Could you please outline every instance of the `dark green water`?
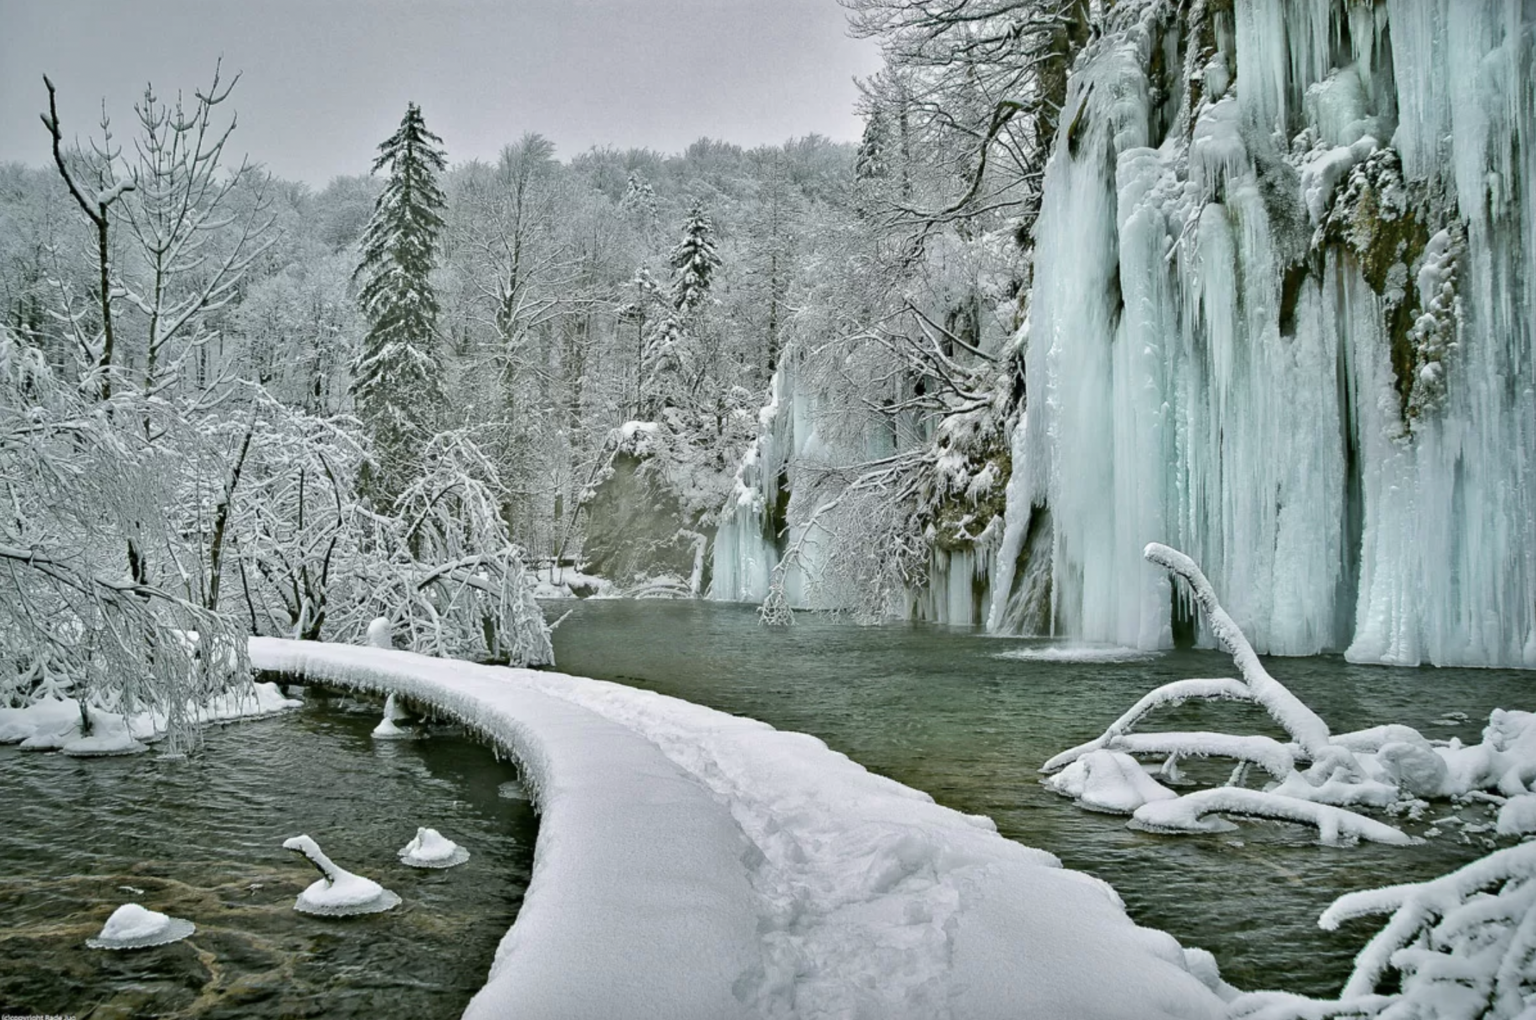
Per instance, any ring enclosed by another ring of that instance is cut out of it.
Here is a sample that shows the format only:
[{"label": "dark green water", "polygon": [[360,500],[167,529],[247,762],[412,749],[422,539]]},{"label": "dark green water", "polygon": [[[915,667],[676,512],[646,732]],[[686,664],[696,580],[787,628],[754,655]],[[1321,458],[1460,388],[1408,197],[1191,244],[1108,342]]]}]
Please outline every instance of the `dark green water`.
[{"label": "dark green water", "polygon": [[[634,684],[820,737],[867,767],[932,794],[941,804],[993,817],[1004,835],[1057,854],[1066,865],[1106,878],[1121,893],[1134,920],[1216,953],[1225,978],[1243,989],[1277,988],[1314,994],[1337,993],[1355,954],[1377,927],[1366,919],[1331,935],[1316,928],[1316,918],[1336,896],[1363,887],[1434,877],[1487,852],[1480,835],[1462,842],[1460,829],[1449,824],[1423,847],[1319,847],[1314,829],[1280,823],[1243,823],[1238,832],[1209,836],[1157,836],[1126,829],[1122,817],[1087,813],[1040,786],[1038,768],[1049,756],[1095,736],[1151,687],[1183,677],[1236,676],[1229,658],[1213,652],[1180,651],[1133,662],[1091,664],[1006,660],[999,653],[1043,644],[927,625],[863,627],[802,612],[792,628],[761,628],[751,607],[689,602],[586,601],[556,630],[556,657],[562,671]],[[1427,735],[1476,742],[1492,707],[1536,709],[1536,673],[1513,671],[1355,667],[1336,657],[1265,660],[1268,670],[1317,710],[1336,732],[1387,722],[1411,724]],[[1280,735],[1258,708],[1239,704],[1192,704],[1147,719],[1144,729],[1215,729]],[[1416,835],[1447,814],[1486,822],[1484,810],[1433,804],[1423,822],[1402,824]],[[1231,765],[1211,763],[1199,778],[1221,782]],[[1470,717],[1464,724],[1444,725],[1445,714],[1460,711]]]},{"label": "dark green water", "polygon": [[[424,741],[381,743],[369,737],[378,709],[311,693],[302,713],[206,731],[204,748],[186,762],[137,758],[80,760],[0,748],[0,1013],[58,1013],[89,1017],[456,1017],[485,979],[495,947],[516,913],[531,867],[535,822],[527,803],[498,798],[497,787],[516,773],[484,747],[444,727]],[[924,625],[861,626],[802,613],[791,629],[760,628],[750,607],[704,603],[604,601],[554,605],[550,616],[572,609],[554,642],[561,670],[634,684],[818,736],[855,759],[961,810],[990,815],[1005,835],[1056,853],[1066,864],[1111,881],[1136,920],[1215,953],[1228,980],[1241,987],[1334,992],[1375,925],[1364,920],[1330,936],[1314,920],[1333,898],[1352,889],[1439,875],[1487,851],[1480,835],[1463,842],[1455,825],[1419,848],[1320,848],[1311,829],[1276,823],[1244,823],[1237,833],[1166,838],[1127,830],[1122,818],[1084,812],[1039,786],[1037,768],[1049,755],[1096,735],[1148,688],[1181,677],[1233,675],[1229,660],[1215,653],[1178,652],[1141,661],[1098,664],[1010,660],[998,654],[1040,644]],[[1536,708],[1536,674],[1508,671],[1382,669],[1320,659],[1268,659],[1268,667],[1339,731],[1390,721],[1412,724],[1430,735],[1475,741],[1491,707]],[[307,831],[343,866],[383,882],[405,900],[394,912],[362,918],[323,920],[296,914],[291,902],[315,874],[279,843]],[[200,929],[188,942],[134,953],[91,952],[83,945],[116,906],[128,900],[194,920]],[[442,873],[404,868],[394,855],[419,825],[432,825],[473,851],[468,865]],[[1278,733],[1251,705],[1190,705],[1151,719],[1152,726]],[[1448,814],[1486,822],[1481,810],[1442,804],[1406,828],[1417,833]],[[1219,780],[1228,768],[1213,763],[1204,779]],[[1458,710],[1468,722],[1444,724]]]},{"label": "dark green water", "polygon": [[[311,690],[306,709],[288,716],[204,730],[204,747],[186,761],[165,761],[154,755],[86,760],[0,748],[0,1014],[60,1014],[94,1018],[197,1017],[456,1017],[485,980],[498,941],[514,919],[529,877],[536,827],[528,802],[498,798],[497,785],[516,775],[488,749],[448,728],[435,728],[426,740],[382,742],[370,739],[378,708],[338,699],[327,703]],[[323,920],[294,912],[293,900],[318,874],[280,843],[307,832],[342,866],[378,881],[402,896],[403,904],[386,914]],[[83,944],[123,902],[135,902],[197,923],[197,933],[181,943],[131,952],[90,951]],[[395,857],[420,824],[437,828],[472,851],[469,863],[443,872],[406,868]]]}]

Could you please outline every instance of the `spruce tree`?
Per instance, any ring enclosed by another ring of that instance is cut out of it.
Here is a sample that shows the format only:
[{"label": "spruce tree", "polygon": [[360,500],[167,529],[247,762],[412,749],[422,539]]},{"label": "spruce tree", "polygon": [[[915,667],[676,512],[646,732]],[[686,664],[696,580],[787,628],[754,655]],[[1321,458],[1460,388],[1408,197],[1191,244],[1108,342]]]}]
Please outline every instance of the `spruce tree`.
[{"label": "spruce tree", "polygon": [[439,137],[427,130],[419,106],[411,102],[397,131],[380,145],[373,172],[388,168],[389,178],[363,234],[361,260],[354,277],[363,280],[358,298],[370,326],[353,366],[351,386],[358,414],[373,443],[376,468],[364,474],[363,489],[380,507],[387,508],[417,473],[419,451],[434,431],[441,399],[436,320],[440,306],[429,278],[435,262],[445,200],[436,178],[447,166]]},{"label": "spruce tree", "polygon": [[705,213],[701,203],[695,203],[685,221],[683,238],[671,253],[670,262],[673,268],[672,301],[674,309],[685,316],[693,315],[704,301],[708,291],[713,270],[721,263],[711,236],[712,226]]},{"label": "spruce tree", "polygon": [[645,359],[649,366],[643,409],[653,418],[664,408],[689,406],[711,368],[710,359],[701,348],[710,328],[705,311],[713,272],[721,263],[711,236],[712,227],[700,203],[695,203],[684,222],[682,239],[673,250],[669,260],[673,271],[669,294],[671,309],[653,328]]}]

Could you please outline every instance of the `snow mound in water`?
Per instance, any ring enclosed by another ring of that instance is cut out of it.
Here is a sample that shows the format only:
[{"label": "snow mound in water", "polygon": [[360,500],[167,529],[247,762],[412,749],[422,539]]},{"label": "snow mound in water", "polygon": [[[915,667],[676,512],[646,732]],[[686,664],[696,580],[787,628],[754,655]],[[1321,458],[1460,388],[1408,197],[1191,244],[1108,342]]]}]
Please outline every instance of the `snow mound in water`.
[{"label": "snow mound in water", "polygon": [[1154,658],[1157,653],[1141,649],[1111,645],[1033,645],[1016,648],[994,654],[995,658],[1014,660],[1046,662],[1109,663],[1144,661]]},{"label": "snow mound in water", "polygon": [[116,908],[97,937],[86,940],[89,948],[115,950],[152,947],[178,941],[194,934],[195,926],[192,922],[147,909],[136,903],[130,903]]},{"label": "snow mound in water", "polygon": [[1207,958],[1129,920],[1110,886],[1062,867],[1053,856],[1000,837],[991,821],[936,805],[928,795],[869,772],[819,740],[649,692],[556,673],[481,666],[393,651],[256,637],[250,649],[254,666],[338,685],[400,694],[465,722],[512,752],[541,816],[533,875],[516,923],[501,942],[487,982],[465,1012],[470,1020],[511,1015],[589,1018],[636,1016],[713,1020],[777,1017],[984,1020],[1009,1016],[1092,1017],[1096,1020],[1198,1020],[1226,1015]]},{"label": "snow mound in water", "polygon": [[402,864],[420,868],[443,869],[463,864],[471,857],[468,851],[431,828],[419,827],[416,836],[398,851]]},{"label": "snow mound in water", "polygon": [[294,909],[300,912],[326,916],[346,916],[387,911],[402,902],[399,896],[371,880],[345,870],[334,864],[308,835],[301,835],[286,840],[282,847],[302,854],[321,871],[323,877],[309,886],[297,897]]},{"label": "snow mound in water", "polygon": [[387,696],[381,721],[371,732],[372,737],[379,739],[410,739],[413,735],[410,730],[402,728],[396,724],[405,717],[405,713],[401,711],[396,703],[395,695]]}]

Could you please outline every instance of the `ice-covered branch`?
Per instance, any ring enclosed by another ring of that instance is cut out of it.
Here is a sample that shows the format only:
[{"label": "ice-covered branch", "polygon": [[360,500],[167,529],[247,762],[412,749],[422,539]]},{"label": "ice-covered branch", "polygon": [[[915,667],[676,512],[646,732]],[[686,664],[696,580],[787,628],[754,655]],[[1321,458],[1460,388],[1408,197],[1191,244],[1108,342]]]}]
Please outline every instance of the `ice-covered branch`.
[{"label": "ice-covered branch", "polygon": [[1396,845],[1410,845],[1419,841],[1393,827],[1344,809],[1275,794],[1235,787],[1224,786],[1190,793],[1176,799],[1149,802],[1136,809],[1131,823],[1134,827],[1156,832],[1208,832],[1229,830],[1231,824],[1208,816],[1221,813],[1294,821],[1316,826],[1323,844],[1336,844],[1349,837]]},{"label": "ice-covered branch", "polygon": [[1253,697],[1248,687],[1238,681],[1227,678],[1188,679],[1171,682],[1155,689],[1142,697],[1134,706],[1108,727],[1100,737],[1063,752],[1049,759],[1040,769],[1044,772],[1054,772],[1089,752],[1105,747],[1117,737],[1127,733],[1144,717],[1156,708],[1177,706],[1191,699],[1221,699],[1241,701],[1252,701]]},{"label": "ice-covered branch", "polygon": [[1325,722],[1286,688],[1267,673],[1245,636],[1219,603],[1211,584],[1191,558],[1165,545],[1150,542],[1142,553],[1147,560],[1173,572],[1186,582],[1192,595],[1204,611],[1212,633],[1233,658],[1255,699],[1301,746],[1309,757],[1321,757],[1330,743],[1330,731]]}]

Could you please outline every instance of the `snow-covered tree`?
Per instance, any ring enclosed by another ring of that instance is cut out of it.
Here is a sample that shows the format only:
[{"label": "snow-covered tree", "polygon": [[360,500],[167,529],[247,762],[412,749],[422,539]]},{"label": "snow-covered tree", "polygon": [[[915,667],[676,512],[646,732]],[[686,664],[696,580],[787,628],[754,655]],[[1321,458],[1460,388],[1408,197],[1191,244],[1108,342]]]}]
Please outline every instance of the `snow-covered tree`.
[{"label": "snow-covered tree", "polygon": [[171,443],[148,443],[137,426],[147,420],[159,435],[180,431],[183,421],[163,401],[147,401],[130,388],[103,399],[60,378],[37,348],[0,326],[0,497],[8,511],[0,517],[0,705],[27,703],[41,697],[75,696],[81,704],[82,731],[89,732],[88,707],[116,712],[161,711],[177,741],[188,734],[183,724],[189,703],[219,691],[244,673],[245,644],[231,619],[174,590],[136,577],[123,553],[130,535],[157,548],[174,548],[184,540],[164,509],[174,504],[180,463]]},{"label": "snow-covered tree", "polygon": [[714,270],[722,264],[712,235],[713,227],[701,203],[695,202],[683,223],[683,237],[670,255],[670,263],[673,269],[671,296],[674,309],[686,317],[695,314],[707,299]]},{"label": "snow-covered tree", "polygon": [[432,434],[441,403],[441,371],[437,334],[438,298],[429,278],[436,262],[445,198],[437,179],[447,166],[440,138],[427,129],[419,107],[411,102],[397,131],[381,144],[372,170],[388,169],[389,177],[364,233],[357,275],[363,282],[358,298],[370,325],[353,367],[352,387],[358,412],[373,442],[377,467],[365,475],[364,488],[381,507],[389,505],[416,473],[419,446]]}]

